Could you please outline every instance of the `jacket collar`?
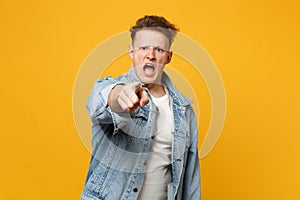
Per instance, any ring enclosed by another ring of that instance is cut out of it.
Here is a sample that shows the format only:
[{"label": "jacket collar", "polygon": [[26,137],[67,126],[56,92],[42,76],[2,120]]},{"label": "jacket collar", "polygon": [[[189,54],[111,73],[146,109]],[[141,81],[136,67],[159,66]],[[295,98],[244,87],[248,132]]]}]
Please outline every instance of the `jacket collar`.
[{"label": "jacket collar", "polygon": [[[170,95],[173,99],[174,101],[179,103],[182,106],[187,106],[191,104],[192,102],[192,100],[191,99],[186,97],[182,94],[179,91],[176,87],[172,82],[169,76],[163,71],[162,78],[162,82],[166,87],[168,90]],[[145,84],[141,82],[136,75],[133,69],[133,67],[131,67],[129,71],[126,73],[127,79],[128,77],[129,82],[140,82],[143,87],[144,85]]]}]

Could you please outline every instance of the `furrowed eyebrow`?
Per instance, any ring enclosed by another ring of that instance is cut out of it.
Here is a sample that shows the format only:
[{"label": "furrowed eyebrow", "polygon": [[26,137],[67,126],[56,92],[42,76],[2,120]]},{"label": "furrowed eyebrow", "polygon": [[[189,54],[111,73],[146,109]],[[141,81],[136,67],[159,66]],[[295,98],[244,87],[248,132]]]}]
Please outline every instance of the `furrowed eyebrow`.
[{"label": "furrowed eyebrow", "polygon": [[137,48],[150,48],[151,47],[155,49],[160,49],[166,51],[170,51],[159,46],[145,45],[143,45]]}]

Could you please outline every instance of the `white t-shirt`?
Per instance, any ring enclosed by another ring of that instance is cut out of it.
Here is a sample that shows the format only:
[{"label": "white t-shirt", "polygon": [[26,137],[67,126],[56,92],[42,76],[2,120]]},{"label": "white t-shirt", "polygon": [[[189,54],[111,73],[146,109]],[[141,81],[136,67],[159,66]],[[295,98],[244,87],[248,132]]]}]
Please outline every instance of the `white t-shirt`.
[{"label": "white t-shirt", "polygon": [[154,141],[152,151],[149,156],[147,163],[147,170],[143,184],[138,199],[141,200],[167,200],[167,192],[168,184],[172,182],[171,165],[172,143],[172,134],[174,127],[174,120],[173,115],[172,108],[170,104],[170,98],[165,88],[166,95],[158,98],[152,97],[153,101],[158,108],[159,112],[157,120],[157,132],[154,138]]}]

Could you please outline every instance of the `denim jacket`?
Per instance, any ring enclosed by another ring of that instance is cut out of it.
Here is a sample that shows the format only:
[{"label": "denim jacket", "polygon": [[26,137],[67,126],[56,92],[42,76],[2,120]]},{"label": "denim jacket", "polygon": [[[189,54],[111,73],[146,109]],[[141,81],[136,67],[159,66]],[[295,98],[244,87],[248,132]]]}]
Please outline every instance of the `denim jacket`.
[{"label": "denim jacket", "polygon": [[[136,200],[142,186],[146,171],[147,161],[153,142],[157,128],[155,123],[157,118],[158,109],[152,101],[148,89],[144,87],[149,97],[149,103],[131,113],[121,114],[113,112],[107,104],[108,95],[110,91],[115,85],[136,82],[140,82],[134,72],[132,67],[127,73],[116,78],[108,77],[97,80],[87,102],[87,107],[88,113],[92,121],[92,142],[93,150],[84,189],[81,195],[81,199],[86,200]],[[197,126],[196,119],[191,104],[191,100],[183,96],[172,83],[168,76],[163,71],[162,82],[166,87],[171,97],[171,101],[174,115],[174,126],[172,146],[172,156],[171,161],[172,181],[168,186],[168,200],[200,200],[200,174],[197,144]]]}]

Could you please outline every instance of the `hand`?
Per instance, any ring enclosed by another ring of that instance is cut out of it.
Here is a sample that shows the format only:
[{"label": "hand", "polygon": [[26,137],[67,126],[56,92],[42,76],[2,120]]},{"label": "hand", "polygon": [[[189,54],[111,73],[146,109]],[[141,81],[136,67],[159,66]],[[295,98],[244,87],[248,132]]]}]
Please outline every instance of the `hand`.
[{"label": "hand", "polygon": [[148,95],[141,85],[137,82],[133,83],[131,83],[124,85],[118,85],[114,87],[111,91],[109,95],[108,102],[108,104],[113,111],[118,112],[130,112],[135,109],[139,107],[144,107],[149,101]]}]

